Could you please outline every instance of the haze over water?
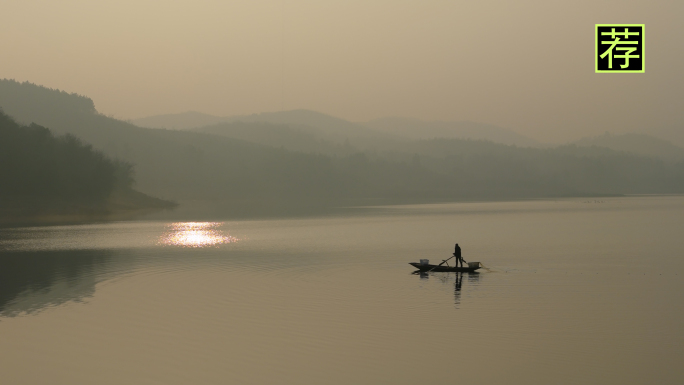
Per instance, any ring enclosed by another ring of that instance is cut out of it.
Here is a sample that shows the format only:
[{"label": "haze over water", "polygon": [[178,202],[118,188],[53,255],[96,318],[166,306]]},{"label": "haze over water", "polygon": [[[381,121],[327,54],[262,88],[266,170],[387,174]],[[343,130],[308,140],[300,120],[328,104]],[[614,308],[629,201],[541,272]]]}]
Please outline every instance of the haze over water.
[{"label": "haze over water", "polygon": [[[0,358],[3,384],[139,383],[263,384],[272,383],[323,384],[433,383],[510,384],[615,384],[680,383],[684,378],[680,360],[684,351],[683,270],[681,231],[684,220],[684,197],[674,196],[425,205],[380,207],[329,216],[216,222],[140,222],[6,229],[0,231],[1,291],[0,304]],[[436,263],[449,256],[456,241],[462,246],[465,260],[483,262],[488,268],[477,274],[432,273],[414,276],[408,263],[425,257]]]}]

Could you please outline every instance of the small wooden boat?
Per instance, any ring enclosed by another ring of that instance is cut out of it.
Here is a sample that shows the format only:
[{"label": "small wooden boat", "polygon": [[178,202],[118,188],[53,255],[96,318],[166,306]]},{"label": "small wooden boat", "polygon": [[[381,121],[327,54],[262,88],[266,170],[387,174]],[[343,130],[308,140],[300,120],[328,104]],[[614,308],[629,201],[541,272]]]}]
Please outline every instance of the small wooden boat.
[{"label": "small wooden boat", "polygon": [[422,263],[416,262],[410,262],[409,264],[417,269],[421,271],[446,272],[474,272],[481,267],[479,262],[472,262],[468,263],[468,267],[454,267],[442,265],[443,266]]}]

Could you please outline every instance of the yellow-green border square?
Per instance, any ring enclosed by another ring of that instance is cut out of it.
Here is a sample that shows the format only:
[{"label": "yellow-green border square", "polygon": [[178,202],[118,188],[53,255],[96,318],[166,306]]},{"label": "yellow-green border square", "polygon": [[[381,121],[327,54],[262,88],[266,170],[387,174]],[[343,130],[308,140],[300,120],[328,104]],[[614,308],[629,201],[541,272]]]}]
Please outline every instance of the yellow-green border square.
[{"label": "yellow-green border square", "polygon": [[[595,73],[645,73],[645,24],[595,24],[595,34],[594,38],[595,42]],[[632,26],[642,28],[642,34],[641,45],[642,53],[641,57],[642,61],[642,69],[638,71],[620,70],[599,70],[598,67],[599,58],[598,49],[599,42],[598,33],[598,27],[603,26],[629,27]]]}]

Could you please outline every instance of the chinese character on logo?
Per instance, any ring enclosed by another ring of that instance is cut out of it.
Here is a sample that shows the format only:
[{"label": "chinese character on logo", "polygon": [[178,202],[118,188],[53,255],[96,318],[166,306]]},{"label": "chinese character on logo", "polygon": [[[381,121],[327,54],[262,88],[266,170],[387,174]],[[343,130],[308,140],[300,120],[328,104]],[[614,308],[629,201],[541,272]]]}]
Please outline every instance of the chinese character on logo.
[{"label": "chinese character on logo", "polygon": [[611,72],[640,73],[645,72],[645,39],[644,41],[645,27],[643,24],[596,24],[595,49],[596,73]]}]

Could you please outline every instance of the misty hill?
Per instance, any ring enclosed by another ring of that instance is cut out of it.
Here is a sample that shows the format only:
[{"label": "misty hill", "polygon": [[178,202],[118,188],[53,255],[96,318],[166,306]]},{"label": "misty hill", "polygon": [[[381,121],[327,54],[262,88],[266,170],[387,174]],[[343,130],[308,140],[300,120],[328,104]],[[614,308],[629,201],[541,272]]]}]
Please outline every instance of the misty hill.
[{"label": "misty hill", "polygon": [[193,111],[190,111],[181,113],[157,115],[133,120],[129,122],[140,127],[151,128],[162,128],[179,130],[196,128],[216,124],[225,121],[225,118]]},{"label": "misty hill", "polygon": [[[316,205],[332,206],[392,203],[574,196],[633,193],[684,193],[684,163],[670,163],[600,147],[567,146],[551,149],[524,148],[485,141],[456,139],[402,140],[378,149],[356,147],[355,143],[343,144],[344,151],[336,152],[340,143],[320,139],[317,135],[357,132],[354,124],[308,111],[253,115],[254,122],[246,122],[243,116],[235,121],[214,125],[218,133],[200,132],[142,128],[77,106],[84,98],[30,84],[0,80],[0,106],[8,105],[7,112],[21,114],[18,119],[43,125],[62,133],[72,133],[108,155],[135,164],[138,190],[149,194],[182,201],[221,201],[246,213]],[[64,97],[62,109],[45,111],[42,103],[52,97]],[[354,140],[364,143],[373,141],[373,130],[360,127]],[[309,143],[320,151],[287,149],[299,140]],[[30,91],[15,93],[6,90],[24,86]],[[323,125],[327,121],[326,129],[311,127],[303,123]],[[265,118],[287,122],[263,122]]]},{"label": "misty hill", "polygon": [[[141,128],[129,123],[104,116],[92,110],[84,111],[75,102],[82,103],[83,97],[73,98],[71,94],[27,83],[20,83],[9,80],[0,80],[0,106],[7,106],[6,111],[22,122],[32,122],[51,127],[55,132],[72,134],[91,144],[109,156],[135,163],[137,188],[146,193],[174,200],[221,199],[244,205],[276,205],[285,202],[310,204],[340,200],[353,195],[347,193],[350,189],[361,195],[363,190],[344,183],[355,178],[341,175],[342,171],[334,166],[330,158],[311,154],[294,153],[283,149],[264,146],[235,139],[202,133]],[[47,108],[54,98],[61,98],[61,109]]]},{"label": "misty hill", "polygon": [[655,136],[659,138],[667,140],[676,145],[680,147],[684,148],[684,123],[677,126],[673,125],[668,127],[650,128],[646,131],[644,133],[648,135]]},{"label": "misty hill", "polygon": [[236,121],[234,122],[226,122],[188,130],[188,131],[219,135],[277,148],[283,148],[288,150],[309,153],[316,153],[332,155],[348,155],[359,150],[351,146],[348,141],[344,143],[340,143],[316,129],[306,126],[295,128],[288,125],[259,122],[250,122]]},{"label": "misty hill", "polygon": [[604,147],[619,151],[624,151],[645,156],[652,157],[675,162],[684,161],[684,148],[677,146],[666,140],[657,138],[649,135],[633,133],[623,134],[613,134],[607,133],[603,135],[589,138],[584,138],[574,143],[579,146],[595,146]]},{"label": "misty hill", "polygon": [[[0,79],[0,105],[6,113],[16,118],[23,116],[30,116],[37,121],[57,115],[77,113],[92,114],[96,113],[94,102],[90,98],[77,94],[35,85],[28,82],[22,83],[7,79]],[[18,120],[23,123],[32,123],[21,120]]]},{"label": "misty hill", "polygon": [[47,128],[34,124],[22,126],[0,111],[0,198],[0,224],[24,222],[44,216],[62,217],[68,216],[74,219],[81,216],[96,218],[120,213],[121,209],[131,210],[168,207],[172,204],[146,196],[131,189],[133,182],[132,166],[124,162],[112,160],[72,135],[56,137]]},{"label": "misty hill", "polygon": [[[499,143],[530,147],[540,145],[536,141],[510,130],[490,125],[464,121],[458,122],[423,121],[416,119],[393,117],[383,118],[361,123],[355,123],[311,110],[292,110],[248,115],[222,117],[196,112],[190,112],[152,116],[131,121],[138,126],[151,128],[196,129],[203,128],[198,131],[207,131],[204,127],[227,123],[241,122],[250,123],[266,123],[287,126],[302,132],[306,131],[323,140],[339,143],[350,140],[360,147],[368,147],[372,141],[371,147],[382,147],[381,141],[396,142],[402,138],[411,140],[420,139],[445,138],[472,139],[488,140]],[[232,136],[232,131],[228,129],[228,136]],[[215,134],[221,131],[214,128]]]},{"label": "misty hill", "polygon": [[382,140],[396,140],[395,135],[383,133],[360,124],[350,122],[346,120],[315,111],[301,109],[295,110],[263,113],[247,115],[241,115],[222,117],[192,112],[178,114],[162,115],[131,121],[135,124],[142,123],[141,127],[148,127],[161,128],[163,123],[170,127],[187,129],[198,128],[219,123],[233,123],[237,122],[252,123],[265,123],[282,127],[287,126],[302,132],[308,132],[326,140],[341,143],[348,140],[366,144],[370,141],[376,143]]},{"label": "misty hill", "polygon": [[295,110],[263,113],[247,115],[241,115],[221,117],[192,111],[182,113],[158,115],[133,120],[130,122],[141,127],[152,128],[192,129],[224,122],[257,122],[284,125],[295,127],[307,127],[329,133],[355,136],[356,135],[367,136],[377,135],[374,131],[355,123],[314,111],[303,110]]},{"label": "misty hill", "polygon": [[314,111],[301,109],[303,110],[297,110],[263,113],[257,114],[227,117],[225,121],[230,122],[240,121],[245,122],[264,122],[268,123],[289,125],[295,127],[309,127],[314,128],[334,137],[341,138],[369,138],[382,139],[388,136],[358,124],[322,113]]},{"label": "misty hill", "polygon": [[[158,128],[167,127],[177,129],[188,129],[197,132],[209,132],[227,137],[244,139],[268,145],[277,137],[284,139],[289,143],[285,148],[296,150],[301,149],[312,152],[318,152],[325,151],[333,147],[347,144],[365,150],[384,148],[403,139],[390,133],[385,133],[329,115],[309,110],[292,110],[257,114],[222,117],[192,112],[156,116],[130,121],[143,127]],[[296,138],[304,140],[307,144],[294,145]],[[310,145],[311,139],[319,143],[316,147]],[[267,132],[274,137],[267,138],[263,135]],[[253,131],[249,133],[248,126]]]},{"label": "misty hill", "polygon": [[[446,139],[419,140],[409,145],[413,153],[412,162],[417,163],[428,169],[455,176],[458,183],[473,184],[487,187],[492,190],[505,190],[512,194],[528,194],[523,191],[545,191],[546,196],[555,196],[555,192],[564,191],[561,195],[583,195],[588,191],[598,194],[612,195],[618,191],[622,194],[655,193],[684,191],[684,163],[667,163],[660,160],[600,147],[586,147],[567,145],[554,148],[525,148],[478,140]],[[407,152],[396,152],[397,159],[408,163]]]},{"label": "misty hill", "polygon": [[[461,196],[489,198],[502,194],[519,197],[536,193],[581,195],[588,191],[600,194],[614,194],[617,190],[626,193],[672,191],[684,187],[684,165],[674,166],[635,154],[603,147],[568,145],[555,148],[526,148],[480,140],[448,139],[443,138],[424,140],[393,142],[379,150],[362,151],[349,145],[342,146],[322,140],[310,133],[299,131],[288,126],[257,123],[234,122],[218,124],[197,129],[209,133],[237,138],[266,145],[302,151],[329,154],[363,160],[371,169],[376,163],[400,165],[407,169],[422,170],[423,177],[432,175],[432,182]],[[431,196],[436,199],[446,193],[433,186],[433,191],[421,191],[423,197]]]},{"label": "misty hill", "polygon": [[453,122],[443,121],[424,121],[416,119],[395,117],[390,117],[373,120],[362,124],[380,131],[397,135],[412,139],[425,139],[442,138],[488,140],[493,142],[528,147],[538,146],[540,144],[532,139],[507,129],[496,126],[466,121]]}]

